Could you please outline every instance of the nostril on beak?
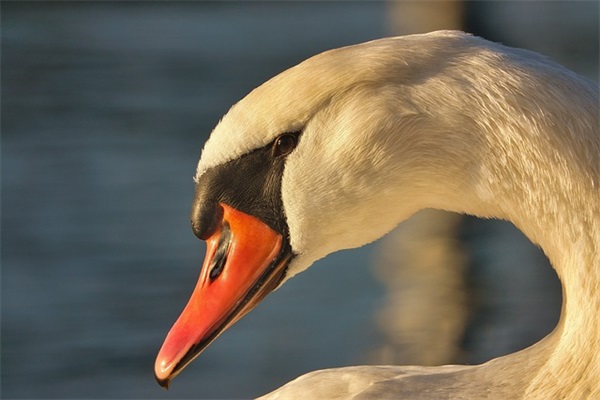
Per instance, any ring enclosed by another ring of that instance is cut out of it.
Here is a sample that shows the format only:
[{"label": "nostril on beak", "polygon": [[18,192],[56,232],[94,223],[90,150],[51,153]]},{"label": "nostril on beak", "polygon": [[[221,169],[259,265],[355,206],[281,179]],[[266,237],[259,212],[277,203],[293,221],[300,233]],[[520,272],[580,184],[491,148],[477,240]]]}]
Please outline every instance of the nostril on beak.
[{"label": "nostril on beak", "polygon": [[231,231],[228,223],[225,221],[222,225],[222,229],[220,234],[219,243],[212,261],[210,268],[209,277],[211,283],[220,276],[223,271],[225,265],[227,261],[227,255],[228,255],[232,237]]}]

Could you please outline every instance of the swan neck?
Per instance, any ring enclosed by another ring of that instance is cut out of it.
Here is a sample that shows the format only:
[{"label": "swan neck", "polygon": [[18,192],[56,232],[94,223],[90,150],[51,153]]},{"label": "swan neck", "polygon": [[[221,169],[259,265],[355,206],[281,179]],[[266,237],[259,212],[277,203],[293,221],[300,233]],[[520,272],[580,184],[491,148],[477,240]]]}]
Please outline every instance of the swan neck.
[{"label": "swan neck", "polygon": [[[518,151],[507,152],[511,143],[492,143],[487,149],[487,157],[480,166],[478,180],[472,193],[484,216],[510,220],[533,242],[542,248],[561,281],[563,296],[563,302],[560,321],[548,340],[531,349],[529,356],[544,355],[542,365],[528,388],[529,397],[534,398],[541,392],[552,398],[564,398],[575,393],[584,398],[591,396],[588,390],[596,386],[595,380],[600,374],[600,321],[598,317],[600,313],[600,141],[598,135],[598,112],[594,111],[563,122],[549,120],[535,123],[514,123],[506,126],[503,135],[506,140],[519,141]],[[563,381],[553,388],[548,388],[548,382]],[[554,127],[571,125],[569,129],[559,131]]]},{"label": "swan neck", "polygon": [[[600,374],[600,265],[600,144],[598,112],[598,89],[585,84],[571,86],[561,94],[544,94],[545,98],[535,99],[535,91],[510,94],[511,103],[523,106],[514,110],[508,101],[488,105],[485,113],[478,113],[467,106],[457,110],[450,99],[436,104],[435,121],[445,121],[445,126],[435,126],[436,138],[428,140],[420,154],[432,154],[415,167],[417,182],[427,183],[414,188],[427,207],[511,221],[534,243],[542,248],[560,279],[563,291],[563,305],[559,324],[548,339],[529,349],[525,358],[535,360],[540,370],[528,389],[530,394],[555,392],[545,398],[564,398],[566,393],[560,391],[569,387],[584,398],[591,396],[586,390],[597,385],[594,381]],[[543,386],[558,380],[566,381],[552,389]],[[452,115],[457,122],[449,121],[446,115]]]}]

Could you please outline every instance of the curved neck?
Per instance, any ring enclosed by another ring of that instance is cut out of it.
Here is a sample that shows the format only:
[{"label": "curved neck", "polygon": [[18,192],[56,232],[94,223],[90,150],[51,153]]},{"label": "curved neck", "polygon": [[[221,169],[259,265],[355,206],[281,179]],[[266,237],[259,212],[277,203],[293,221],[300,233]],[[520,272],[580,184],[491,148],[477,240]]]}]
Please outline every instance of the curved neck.
[{"label": "curved neck", "polygon": [[600,194],[597,189],[587,204],[575,201],[573,205],[560,208],[556,211],[563,217],[555,216],[553,223],[546,227],[545,232],[531,232],[529,237],[538,237],[538,242],[545,252],[556,271],[562,284],[563,294],[563,303],[560,321],[552,335],[557,340],[551,346],[550,356],[530,385],[529,392],[533,394],[540,392],[548,395],[550,382],[560,380],[561,384],[553,386],[550,398],[564,398],[571,396],[582,398],[596,398],[589,391],[598,386],[597,380],[600,375],[600,321],[598,317],[600,313],[600,211],[597,200]]},{"label": "curved neck", "polygon": [[[453,127],[445,127],[444,131],[455,132],[451,146],[446,138],[441,139],[435,153],[436,160],[428,160],[432,166],[430,178],[444,176],[425,191],[429,195],[428,206],[490,218],[510,220],[533,242],[542,248],[559,276],[563,289],[563,307],[559,324],[550,337],[516,357],[519,362],[538,363],[533,369],[538,371],[530,380],[528,391],[531,397],[542,392],[548,398],[562,398],[578,394],[583,398],[591,396],[589,390],[598,390],[597,380],[600,375],[600,193],[600,141],[597,105],[598,91],[586,86],[574,86],[573,91],[552,99],[545,98],[544,112],[540,111],[539,100],[524,93],[514,103],[529,105],[516,110],[505,104],[497,104],[485,115],[474,115],[468,110],[453,110],[465,117]],[[563,110],[572,110],[572,115]]]}]

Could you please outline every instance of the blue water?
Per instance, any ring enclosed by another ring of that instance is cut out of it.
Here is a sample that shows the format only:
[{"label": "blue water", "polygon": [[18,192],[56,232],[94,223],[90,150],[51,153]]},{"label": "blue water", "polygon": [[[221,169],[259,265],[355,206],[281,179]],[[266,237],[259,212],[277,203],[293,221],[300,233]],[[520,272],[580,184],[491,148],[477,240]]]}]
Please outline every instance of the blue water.
[{"label": "blue water", "polygon": [[[319,368],[362,363],[382,339],[371,319],[385,296],[367,266],[377,246],[334,255],[290,282],[222,336],[175,380],[168,393],[157,387],[153,377],[154,358],[167,332],[191,293],[203,257],[204,245],[192,235],[187,218],[193,193],[192,175],[205,138],[228,107],[267,78],[319,51],[385,36],[385,3],[158,3],[134,2],[2,3],[2,287],[1,398],[239,398],[259,395],[304,372]],[[557,287],[550,274],[549,297],[556,298]],[[550,328],[544,326],[530,335],[537,338]],[[550,327],[556,312],[546,318]],[[489,251],[486,245],[473,256]]]}]

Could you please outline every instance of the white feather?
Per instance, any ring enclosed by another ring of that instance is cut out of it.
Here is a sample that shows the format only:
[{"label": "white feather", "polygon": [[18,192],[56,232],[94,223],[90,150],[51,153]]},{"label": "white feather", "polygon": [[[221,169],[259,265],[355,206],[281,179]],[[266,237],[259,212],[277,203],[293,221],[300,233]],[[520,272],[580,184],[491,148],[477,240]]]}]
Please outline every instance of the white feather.
[{"label": "white feather", "polygon": [[322,53],[271,79],[233,107],[216,128],[205,147],[198,168],[197,178],[207,169],[267,144],[282,132],[303,130],[299,144],[287,159],[282,182],[282,195],[292,248],[298,255],[290,265],[288,278],[310,266],[316,260],[336,250],[359,246],[379,238],[419,209],[432,208],[510,220],[545,251],[563,283],[565,301],[560,324],[551,336],[529,349],[478,366],[443,369],[394,367],[346,369],[319,372],[291,383],[268,398],[284,395],[309,398],[307,386],[324,398],[383,398],[386,389],[419,399],[418,387],[427,398],[600,398],[600,143],[598,115],[598,87],[536,53],[509,48],[458,32],[439,32],[385,39]]}]

